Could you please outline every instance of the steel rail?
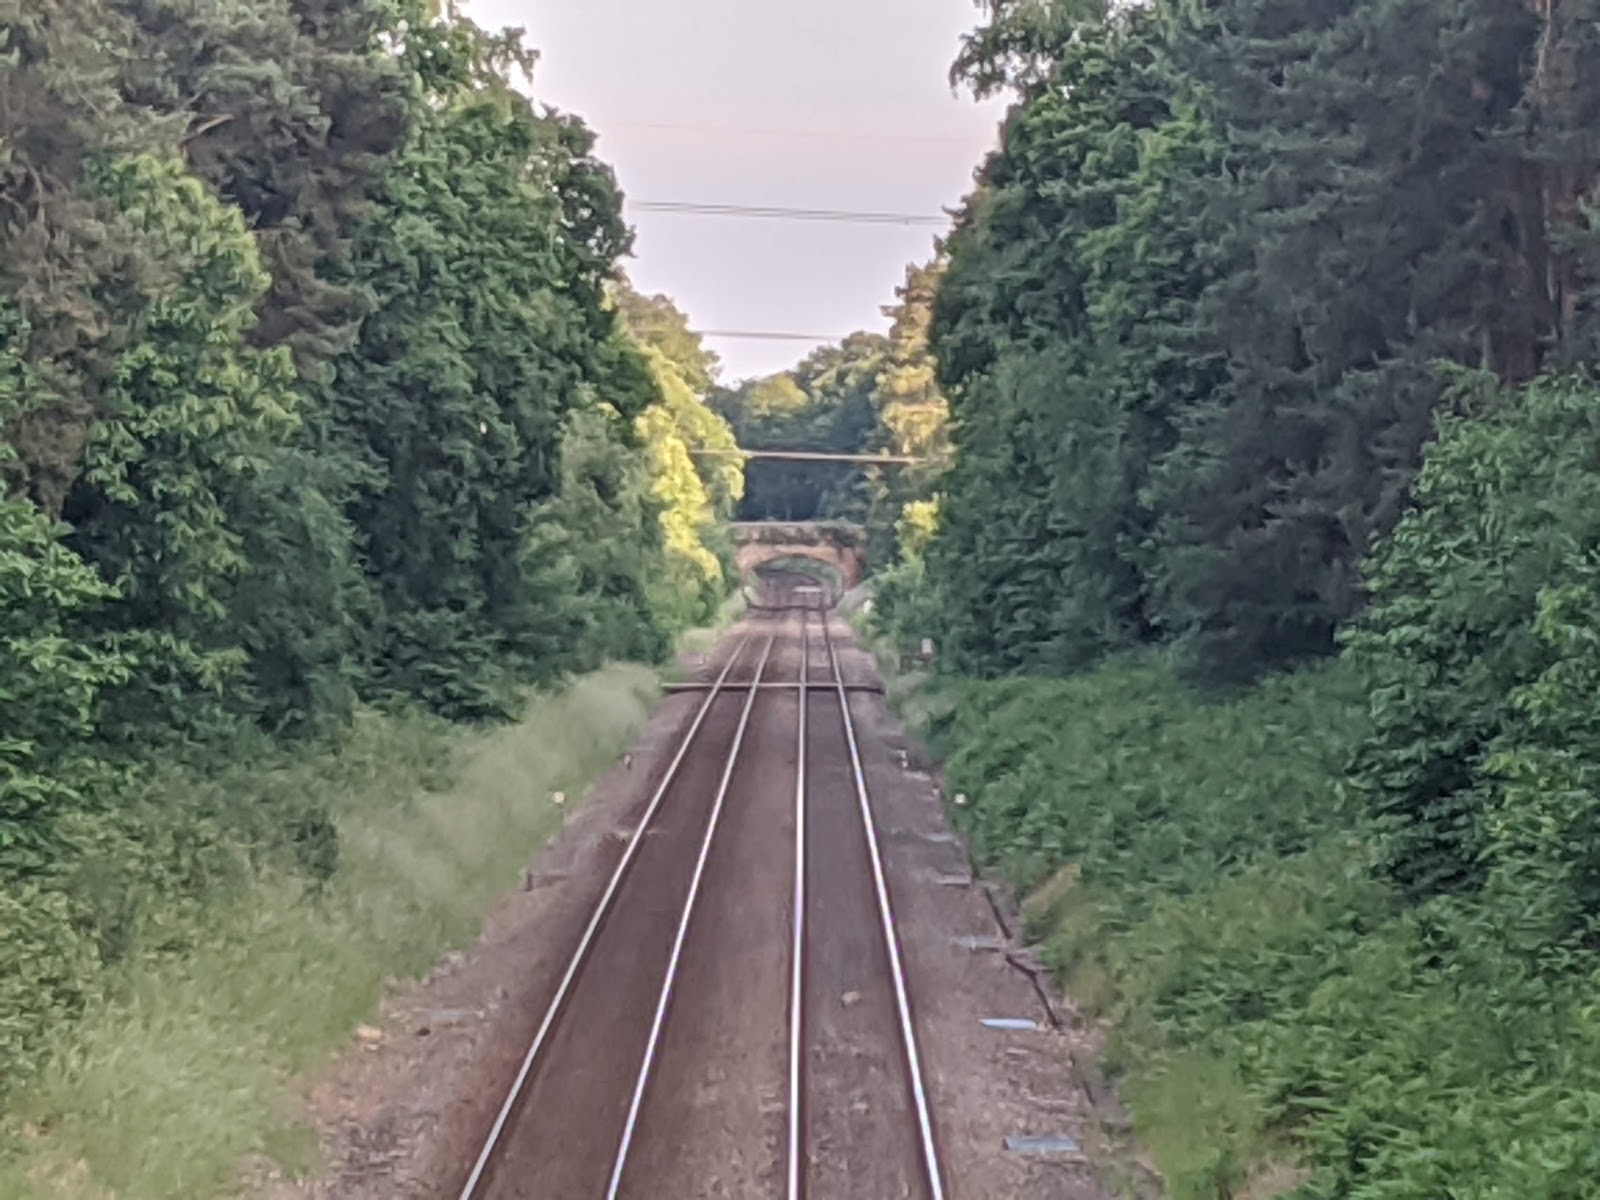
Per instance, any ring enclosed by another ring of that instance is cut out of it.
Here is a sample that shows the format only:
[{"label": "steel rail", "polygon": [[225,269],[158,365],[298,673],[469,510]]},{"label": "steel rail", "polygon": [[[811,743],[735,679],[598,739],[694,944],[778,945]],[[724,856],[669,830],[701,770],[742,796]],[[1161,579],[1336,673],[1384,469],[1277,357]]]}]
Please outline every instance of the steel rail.
[{"label": "steel rail", "polygon": [[[650,1032],[606,1192],[606,1200],[617,1200],[637,1127],[645,1095],[654,1066],[683,951],[732,778],[759,690],[753,688],[747,695],[707,824],[658,998]],[[768,638],[756,668],[755,683],[761,683],[776,636]]]},{"label": "steel rail", "polygon": [[787,1200],[801,1200],[804,1189],[803,1137],[804,999],[804,950],[806,898],[807,834],[806,768],[807,764],[807,724],[810,690],[810,655],[806,610],[800,611],[801,633],[801,665],[797,694],[799,711],[797,745],[795,803],[795,875],[794,879],[790,1009],[788,1146]]},{"label": "steel rail", "polygon": [[[699,708],[637,826],[575,950],[510,1089],[467,1180],[459,1195],[459,1200],[475,1200],[512,1113],[525,1088],[532,1071],[567,1000],[578,975],[649,828],[721,689],[755,635],[747,635],[740,641]],[[761,661],[763,666],[771,647],[770,637]]]},{"label": "steel rail", "polygon": [[850,755],[856,793],[871,864],[884,942],[887,952],[897,1008],[900,1031],[919,1128],[921,1155],[930,1190],[930,1200],[944,1200],[945,1192],[932,1118],[911,1011],[909,997],[875,820],[873,816],[854,723],[838,657],[825,617],[823,635],[833,673]]}]

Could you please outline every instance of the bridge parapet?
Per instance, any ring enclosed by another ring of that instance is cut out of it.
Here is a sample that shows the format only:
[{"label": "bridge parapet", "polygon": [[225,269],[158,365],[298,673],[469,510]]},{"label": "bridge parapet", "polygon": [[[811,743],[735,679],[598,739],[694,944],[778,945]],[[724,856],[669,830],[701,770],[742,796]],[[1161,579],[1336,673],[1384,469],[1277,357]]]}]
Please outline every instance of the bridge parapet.
[{"label": "bridge parapet", "polygon": [[867,567],[865,531],[859,526],[843,522],[739,522],[731,526],[739,572],[748,576],[765,564],[791,558],[808,558],[831,566],[838,572],[846,590],[857,586],[865,576]]}]

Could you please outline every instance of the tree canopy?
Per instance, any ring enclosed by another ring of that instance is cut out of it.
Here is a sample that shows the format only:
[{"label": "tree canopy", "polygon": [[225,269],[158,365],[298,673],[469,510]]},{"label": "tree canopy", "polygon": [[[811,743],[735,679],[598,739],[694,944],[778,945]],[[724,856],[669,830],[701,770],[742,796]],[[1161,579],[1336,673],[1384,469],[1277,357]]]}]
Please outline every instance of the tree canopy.
[{"label": "tree canopy", "polygon": [[930,338],[954,421],[955,458],[927,562],[954,660],[972,670],[1074,669],[1120,647],[1161,641],[1180,645],[1195,678],[1228,684],[1335,650],[1335,634],[1366,602],[1360,565],[1402,514],[1444,394],[1436,362],[1483,368],[1512,384],[1591,354],[1592,234],[1582,201],[1593,187],[1599,141],[1582,119],[1600,99],[1585,4],[1383,3],[1170,2],[1111,8],[1017,1],[990,3],[955,72],[980,91],[1011,87],[1019,98],[951,237]]},{"label": "tree canopy", "polygon": [[949,410],[947,469],[903,512],[899,563],[879,582],[879,614],[895,634],[936,639],[945,693],[933,729],[970,801],[956,814],[983,859],[1030,888],[1054,958],[1116,1027],[1116,1065],[1172,1195],[1423,1200],[1445,1195],[1576,1200],[1593,1190],[1600,1051],[1592,1020],[1600,894],[1600,744],[1594,714],[1600,605],[1595,304],[1600,278],[1600,5],[1593,0],[1154,0],[1139,4],[982,0],[983,22],[961,48],[954,78],[1015,103],[948,240],[927,342]]},{"label": "tree canopy", "polygon": [[[631,243],[615,181],[582,121],[533,103],[512,84],[535,64],[516,32],[491,33],[421,0],[169,0],[0,2],[0,894],[28,893],[29,922],[0,921],[0,977],[31,980],[27,1012],[0,987],[0,1079],[9,1084],[34,1062],[47,1026],[93,993],[95,973],[127,948],[125,903],[72,883],[99,846],[138,844],[119,799],[132,780],[183,763],[194,769],[306,739],[340,740],[358,707],[419,708],[462,721],[520,712],[523,690],[614,659],[660,659],[683,627],[711,614],[731,586],[720,526],[742,494],[738,462],[691,453],[733,447],[731,432],[704,401],[717,367],[669,299],[634,296],[619,271]],[[328,813],[295,810],[270,817],[234,812],[262,853],[291,852],[315,874],[337,857]],[[154,854],[116,864],[117,879],[148,867],[161,894],[204,890],[209,866],[159,862]],[[193,823],[175,809],[137,819]]]}]

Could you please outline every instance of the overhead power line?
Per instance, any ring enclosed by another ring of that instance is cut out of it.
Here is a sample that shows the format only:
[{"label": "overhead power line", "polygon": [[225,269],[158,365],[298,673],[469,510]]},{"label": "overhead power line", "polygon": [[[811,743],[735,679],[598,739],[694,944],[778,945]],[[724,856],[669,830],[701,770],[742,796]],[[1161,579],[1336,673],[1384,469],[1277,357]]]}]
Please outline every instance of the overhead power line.
[{"label": "overhead power line", "polygon": [[636,201],[628,206],[636,212],[678,215],[885,225],[948,228],[951,219],[945,215],[918,214],[786,207],[668,201]]}]

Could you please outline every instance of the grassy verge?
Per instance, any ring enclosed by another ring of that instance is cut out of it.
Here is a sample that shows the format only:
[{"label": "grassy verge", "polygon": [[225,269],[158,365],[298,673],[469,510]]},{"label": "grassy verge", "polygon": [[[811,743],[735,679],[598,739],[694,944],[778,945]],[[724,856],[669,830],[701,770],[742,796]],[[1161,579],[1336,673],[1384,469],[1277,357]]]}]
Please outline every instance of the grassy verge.
[{"label": "grassy verge", "polygon": [[969,799],[953,813],[980,859],[1022,890],[1030,933],[1077,1004],[1111,1028],[1106,1062],[1175,1200],[1279,1196],[1301,1181],[1298,1150],[1271,1098],[1251,1075],[1246,1046],[1230,1036],[1253,1019],[1281,1017],[1293,979],[1324,951],[1330,929],[1360,913],[1382,913],[1383,897],[1345,878],[1359,851],[1332,785],[1345,750],[1363,720],[1359,692],[1335,667],[1272,683],[1229,703],[1202,703],[1179,686],[1165,663],[1122,662],[1076,679],[913,684],[899,702],[947,761],[951,792]]},{"label": "grassy verge", "polygon": [[1025,891],[1029,929],[1073,997],[1110,1030],[1106,1061],[1174,1200],[1592,1200],[1600,1173],[1600,1022],[1591,980],[1508,954],[1495,912],[1471,897],[1408,906],[1371,870],[1376,834],[1340,788],[1349,751],[1365,737],[1367,711],[1359,681],[1337,662],[1272,681],[1228,702],[1206,702],[1185,689],[1162,661],[1121,661],[1072,680],[926,681],[902,701],[948,766],[956,820],[970,835],[979,858]]},{"label": "grassy verge", "polygon": [[656,673],[637,667],[612,667],[580,680],[558,694],[536,697],[518,724],[472,735],[423,718],[365,717],[339,752],[211,783],[247,803],[251,794],[290,793],[325,800],[337,818],[340,865],[321,889],[308,893],[303,877],[262,867],[195,917],[154,912],[144,916],[145,942],[156,943],[162,920],[198,922],[182,953],[150,953],[128,963],[105,999],[62,1035],[41,1078],[15,1101],[0,1169],[0,1196],[13,1200],[182,1200],[228,1192],[251,1161],[295,1172],[315,1166],[315,1138],[299,1124],[292,1081],[344,1042],[389,985],[422,974],[447,950],[471,943],[494,900],[513,886],[524,863],[561,825],[551,792],[579,793],[637,734],[657,693]]},{"label": "grassy verge", "polygon": [[707,624],[687,631],[679,637],[677,647],[680,655],[703,655],[709,652],[727,631],[733,625],[744,615],[747,607],[746,598],[741,591],[736,590],[724,600],[715,618]]}]

